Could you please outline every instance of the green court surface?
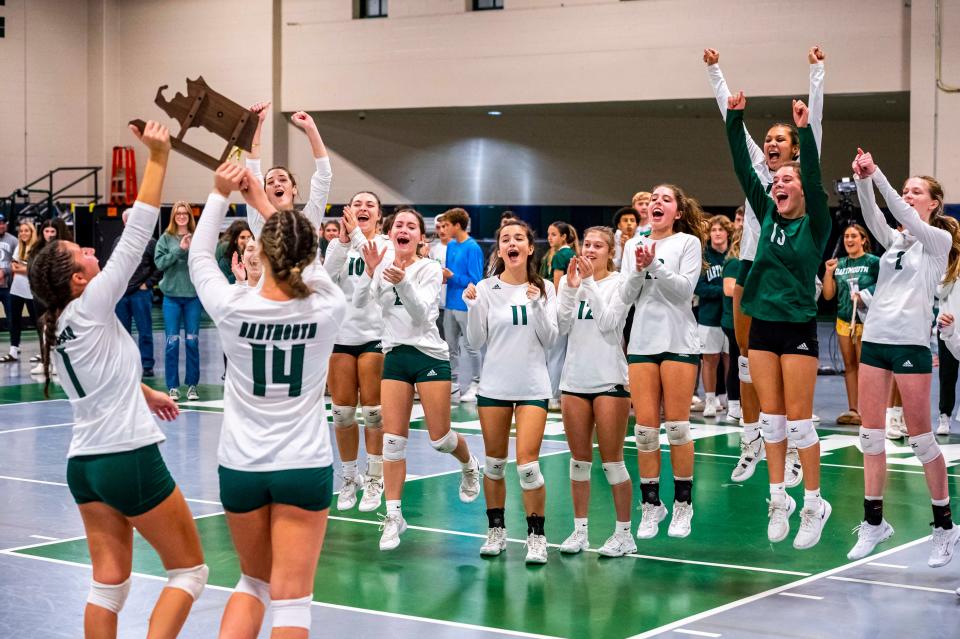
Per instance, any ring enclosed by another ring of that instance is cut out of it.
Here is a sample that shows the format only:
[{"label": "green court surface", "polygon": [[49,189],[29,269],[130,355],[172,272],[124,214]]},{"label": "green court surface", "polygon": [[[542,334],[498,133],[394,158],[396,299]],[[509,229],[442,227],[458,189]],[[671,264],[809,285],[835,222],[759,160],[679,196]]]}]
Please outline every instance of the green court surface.
[{"label": "green court surface", "polygon": [[[615,559],[602,558],[593,551],[566,557],[553,546],[546,566],[527,567],[524,563],[526,527],[513,463],[508,470],[507,528],[512,542],[503,556],[484,559],[477,553],[487,526],[482,501],[463,505],[456,496],[460,476],[456,472],[418,478],[406,484],[403,506],[409,527],[398,549],[384,554],[378,550],[379,529],[377,513],[333,512],[315,582],[314,600],[320,605],[327,604],[547,636],[613,638],[628,637],[847,564],[846,553],[856,538],[848,533],[862,517],[862,456],[854,446],[855,436],[824,431],[823,492],[834,508],[820,545],[806,551],[795,551],[790,544],[799,524],[797,513],[791,519],[791,536],[774,546],[766,538],[768,488],[764,464],[747,484],[733,484],[728,477],[738,454],[738,433],[714,434],[716,428],[701,430],[696,445],[693,533],[685,540],[669,539],[664,521],[658,538],[638,543],[638,555]],[[892,451],[885,514],[897,532],[881,551],[928,535],[929,502],[922,472],[906,446],[901,453]],[[548,493],[546,532],[550,543],[559,544],[573,529],[568,474],[569,452],[546,455],[541,462]],[[197,518],[213,585],[232,589],[240,572],[223,514]],[[612,531],[615,513],[598,457],[593,466],[590,541],[597,549]],[[83,564],[90,563],[85,539],[37,545],[17,553]],[[138,536],[133,570],[146,575],[166,576],[156,554]],[[671,508],[673,490],[669,472],[669,452],[665,448],[662,499]],[[466,431],[473,430],[474,413],[466,409],[454,415]],[[636,451],[628,444],[626,458],[636,485]],[[799,505],[802,487],[791,490]],[[634,512],[634,529],[640,513]]]}]

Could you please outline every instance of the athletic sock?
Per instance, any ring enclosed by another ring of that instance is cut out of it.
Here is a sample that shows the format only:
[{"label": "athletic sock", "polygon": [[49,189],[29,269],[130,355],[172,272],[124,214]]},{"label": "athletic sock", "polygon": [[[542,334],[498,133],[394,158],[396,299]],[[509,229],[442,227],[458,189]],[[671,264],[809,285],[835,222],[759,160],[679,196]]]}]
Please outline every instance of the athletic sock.
[{"label": "athletic sock", "polygon": [[386,502],[387,516],[395,514],[402,517],[401,506],[401,500],[387,500]]},{"label": "athletic sock", "polygon": [[658,479],[649,479],[641,478],[641,485],[642,503],[648,503],[654,505],[660,505],[659,489],[660,485]]},{"label": "athletic sock", "polygon": [[533,514],[526,517],[528,525],[528,535],[532,534],[537,535],[545,535],[544,531],[545,517]]},{"label": "athletic sock", "polygon": [[948,498],[940,500],[932,500],[932,505],[934,520],[933,525],[938,528],[948,530],[953,527],[952,516]]},{"label": "athletic sock", "polygon": [[717,395],[717,398],[721,405],[728,405],[728,397],[726,393],[721,394]]},{"label": "athletic sock", "polygon": [[874,496],[867,496],[864,500],[864,519],[869,525],[878,526],[882,523],[883,517],[883,500],[882,496],[878,497]]},{"label": "athletic sock", "polygon": [[382,468],[383,460],[382,455],[367,454],[367,474],[372,477],[380,478],[383,474]]},{"label": "athletic sock", "polygon": [[342,472],[344,477],[356,477],[358,474],[358,469],[357,460],[351,461],[342,461],[341,464]]},{"label": "athletic sock", "polygon": [[708,392],[706,393],[705,394],[705,403],[709,404],[710,403],[714,402],[716,399],[716,394],[713,392]]},{"label": "athletic sock", "polygon": [[816,508],[821,504],[821,499],[820,488],[812,490],[804,489],[804,508]]},{"label": "athletic sock", "polygon": [[505,508],[491,508],[486,511],[488,519],[488,528],[505,528]]},{"label": "athletic sock", "polygon": [[679,502],[688,503],[688,504],[692,502],[692,477],[686,477],[682,478],[678,477],[674,479],[675,501]]},{"label": "athletic sock", "polygon": [[786,492],[785,483],[781,483],[773,484],[774,483],[769,484],[771,498],[777,497],[778,495],[786,498]]},{"label": "athletic sock", "polygon": [[758,421],[753,423],[744,423],[743,429],[742,440],[747,444],[754,443],[761,435],[760,424]]},{"label": "athletic sock", "polygon": [[467,462],[462,462],[460,463],[462,470],[466,471],[467,470],[478,470],[479,468],[478,460],[474,457],[472,455]]},{"label": "athletic sock", "polygon": [[622,522],[618,520],[615,525],[615,533],[623,533],[629,535],[631,534],[632,525],[631,521]]},{"label": "athletic sock", "polygon": [[574,529],[577,531],[582,530],[587,532],[588,526],[588,518],[578,518],[574,517]]}]

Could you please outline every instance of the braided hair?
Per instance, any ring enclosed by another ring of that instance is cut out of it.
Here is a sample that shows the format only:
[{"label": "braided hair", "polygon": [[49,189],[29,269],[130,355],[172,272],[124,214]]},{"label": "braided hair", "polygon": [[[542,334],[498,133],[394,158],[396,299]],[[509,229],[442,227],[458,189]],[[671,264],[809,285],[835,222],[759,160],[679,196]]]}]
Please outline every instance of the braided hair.
[{"label": "braided hair", "polygon": [[29,271],[29,281],[33,295],[45,305],[46,309],[40,318],[42,333],[41,353],[44,378],[45,378],[44,395],[49,398],[51,351],[56,344],[58,319],[63,310],[74,298],[71,286],[71,276],[80,269],[71,252],[64,244],[64,240],[52,240],[35,256]]},{"label": "braided hair", "polygon": [[285,284],[290,288],[294,297],[304,298],[310,295],[312,291],[302,279],[302,271],[317,258],[318,237],[311,223],[303,214],[291,210],[279,211],[270,217],[265,224],[259,240],[262,257],[269,263],[271,272],[276,280]]}]

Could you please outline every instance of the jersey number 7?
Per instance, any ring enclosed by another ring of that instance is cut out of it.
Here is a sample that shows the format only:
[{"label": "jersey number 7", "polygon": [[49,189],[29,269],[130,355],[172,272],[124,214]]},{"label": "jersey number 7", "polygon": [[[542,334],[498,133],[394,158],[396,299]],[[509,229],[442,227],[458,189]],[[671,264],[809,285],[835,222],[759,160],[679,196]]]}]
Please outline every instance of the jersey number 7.
[{"label": "jersey number 7", "polygon": [[[288,373],[287,357],[288,351],[276,346],[271,346],[271,384],[289,384],[288,397],[300,397],[302,385],[305,344],[298,344],[291,347],[289,351],[290,357],[289,371]],[[253,378],[254,382],[253,395],[262,397],[266,395],[267,375],[267,346],[263,344],[251,344],[253,367]]]}]

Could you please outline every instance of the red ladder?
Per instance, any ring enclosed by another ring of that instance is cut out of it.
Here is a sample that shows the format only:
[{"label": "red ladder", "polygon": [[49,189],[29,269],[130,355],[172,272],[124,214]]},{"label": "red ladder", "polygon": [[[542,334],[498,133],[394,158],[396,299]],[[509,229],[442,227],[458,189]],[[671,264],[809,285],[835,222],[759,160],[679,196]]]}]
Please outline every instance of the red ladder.
[{"label": "red ladder", "polygon": [[130,205],[137,199],[137,183],[135,153],[133,147],[114,146],[112,152],[112,166],[110,188],[110,203],[118,205]]}]

